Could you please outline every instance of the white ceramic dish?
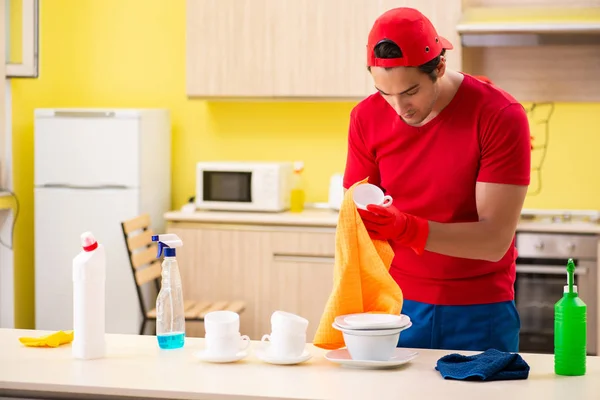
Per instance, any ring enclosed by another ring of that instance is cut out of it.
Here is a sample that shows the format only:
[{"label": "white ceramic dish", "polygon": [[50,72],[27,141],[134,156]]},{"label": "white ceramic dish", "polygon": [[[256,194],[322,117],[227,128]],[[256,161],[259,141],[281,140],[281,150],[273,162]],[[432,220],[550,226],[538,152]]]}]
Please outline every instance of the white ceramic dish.
[{"label": "white ceramic dish", "polygon": [[233,355],[227,355],[227,356],[211,354],[205,350],[201,350],[194,355],[202,361],[206,362],[215,363],[228,363],[235,362],[241,360],[246,357],[247,357],[248,353],[245,349]]},{"label": "white ceramic dish", "polygon": [[259,349],[256,349],[254,353],[261,361],[272,364],[279,365],[292,365],[301,363],[306,361],[312,358],[312,354],[305,349],[301,356],[297,357],[292,357],[282,358],[276,357],[270,354],[267,347]]},{"label": "white ceramic dish", "polygon": [[381,329],[389,329],[402,328],[411,322],[409,317],[403,314],[399,315],[387,314],[365,313],[360,313],[358,314],[352,314],[339,316],[334,319],[335,323],[340,327],[346,329],[360,330]]},{"label": "white ceramic dish", "polygon": [[352,359],[347,349],[340,349],[331,351],[325,354],[325,358],[330,361],[340,364],[345,367],[356,368],[376,369],[393,368],[405,364],[409,362],[418,356],[418,352],[400,348],[395,348],[393,355],[388,361],[372,361],[356,360]]},{"label": "white ceramic dish", "polygon": [[334,323],[332,326],[337,329],[342,331],[345,344],[353,360],[374,361],[386,361],[393,357],[395,350],[399,340],[401,331],[409,328],[412,324],[402,328],[375,330],[356,330],[342,329]]},{"label": "white ceramic dish", "polygon": [[349,333],[353,335],[360,336],[383,336],[398,333],[411,327],[413,322],[409,322],[407,325],[397,328],[377,329],[361,330],[345,328],[341,326],[334,322],[332,325],[335,329],[339,330],[345,333]]}]

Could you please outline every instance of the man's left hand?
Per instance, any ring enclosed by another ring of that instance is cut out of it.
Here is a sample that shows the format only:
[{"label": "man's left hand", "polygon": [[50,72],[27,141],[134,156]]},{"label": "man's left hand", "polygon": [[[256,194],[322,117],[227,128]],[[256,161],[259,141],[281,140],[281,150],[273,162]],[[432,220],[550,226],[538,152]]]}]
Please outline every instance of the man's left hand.
[{"label": "man's left hand", "polygon": [[429,233],[429,225],[427,220],[402,212],[392,205],[385,207],[377,205],[368,205],[367,210],[357,209],[371,238],[375,240],[391,240],[401,244],[412,248],[417,254],[421,255],[424,251]]}]

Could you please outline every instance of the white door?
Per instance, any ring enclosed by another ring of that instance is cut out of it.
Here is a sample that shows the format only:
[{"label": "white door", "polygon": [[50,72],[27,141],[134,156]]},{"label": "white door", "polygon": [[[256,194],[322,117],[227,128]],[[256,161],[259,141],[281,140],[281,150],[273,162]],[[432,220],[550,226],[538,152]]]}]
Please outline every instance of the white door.
[{"label": "white door", "polygon": [[82,117],[56,116],[49,117],[37,115],[35,121],[35,186],[52,185],[87,187],[117,186],[122,187],[139,187],[139,117],[102,117],[103,113],[90,112],[89,114],[79,113]]},{"label": "white door", "polygon": [[36,329],[53,330],[63,330],[72,329],[72,260],[81,251],[80,234],[90,230],[101,244],[105,246],[107,257],[106,303],[106,328],[108,333],[138,333],[141,319],[138,299],[120,223],[136,216],[139,211],[139,191],[135,189],[88,189],[36,188],[34,193],[35,207],[35,279]]}]

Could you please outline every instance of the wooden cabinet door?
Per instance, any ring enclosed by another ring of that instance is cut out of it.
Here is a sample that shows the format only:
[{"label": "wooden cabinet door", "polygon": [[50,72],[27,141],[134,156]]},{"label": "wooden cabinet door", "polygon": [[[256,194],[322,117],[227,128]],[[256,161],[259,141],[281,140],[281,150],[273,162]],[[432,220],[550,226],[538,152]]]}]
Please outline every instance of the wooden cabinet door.
[{"label": "wooden cabinet door", "polygon": [[273,67],[275,58],[279,55],[274,54],[275,27],[279,23],[272,4],[278,0],[188,0],[186,14],[186,57],[187,91],[189,96],[210,97],[271,97],[274,92]]},{"label": "wooden cabinet door", "polygon": [[460,17],[461,0],[338,0],[187,0],[187,95],[202,97],[268,97],[291,98],[361,98],[374,92],[372,81],[366,68],[366,44],[369,31],[376,18],[388,9],[401,6],[411,6],[419,9],[431,19],[440,33],[452,41],[456,49],[448,58],[450,65],[455,68],[460,66],[460,44],[455,27]]},{"label": "wooden cabinet door", "polygon": [[305,227],[293,232],[274,232],[271,237],[272,259],[261,278],[261,303],[264,307],[263,322],[267,324],[265,328],[270,330],[270,316],[273,311],[278,310],[290,312],[308,319],[307,341],[312,342],[326,304],[333,287],[333,277],[335,233],[328,233],[314,232]]}]

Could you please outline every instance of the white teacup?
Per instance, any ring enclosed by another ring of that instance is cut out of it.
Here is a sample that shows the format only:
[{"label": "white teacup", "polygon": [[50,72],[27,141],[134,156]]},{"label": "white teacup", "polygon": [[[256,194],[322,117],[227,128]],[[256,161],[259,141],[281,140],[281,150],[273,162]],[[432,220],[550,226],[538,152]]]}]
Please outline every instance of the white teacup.
[{"label": "white teacup", "polygon": [[353,190],[353,199],[356,207],[363,210],[367,210],[367,205],[372,204],[381,206],[385,207],[389,207],[393,201],[392,197],[388,195],[384,195],[384,192],[378,187],[376,185],[365,183],[356,186]]},{"label": "white teacup", "polygon": [[304,352],[306,341],[306,332],[309,321],[306,319],[295,314],[283,311],[275,311],[271,317],[271,333],[263,336],[261,341],[270,340],[269,353],[274,357],[282,359],[300,357]]},{"label": "white teacup", "polygon": [[268,351],[273,357],[280,359],[288,359],[300,357],[304,351],[306,343],[306,334],[295,334],[278,331],[274,331],[269,334],[267,334],[262,337],[261,341],[270,340]]},{"label": "white teacup", "polygon": [[251,342],[249,337],[245,335],[242,336],[239,332],[236,334],[228,334],[224,335],[216,334],[218,335],[207,333],[205,336],[205,348],[208,353],[219,356],[234,356],[243,350],[246,350],[249,346]]},{"label": "white teacup", "polygon": [[295,314],[283,311],[275,311],[271,317],[271,328],[273,332],[279,332],[293,334],[305,334],[307,329],[308,324],[308,320]]},{"label": "white teacup", "polygon": [[223,335],[227,335],[238,334],[240,329],[240,319],[238,314],[232,311],[222,310],[224,311],[216,311],[210,312],[205,315],[204,322],[205,330],[206,334]]}]

